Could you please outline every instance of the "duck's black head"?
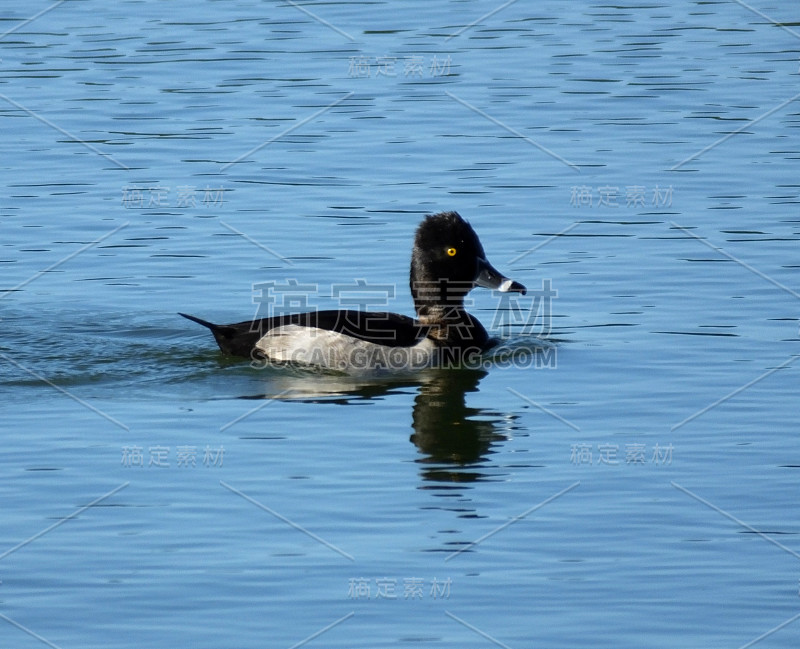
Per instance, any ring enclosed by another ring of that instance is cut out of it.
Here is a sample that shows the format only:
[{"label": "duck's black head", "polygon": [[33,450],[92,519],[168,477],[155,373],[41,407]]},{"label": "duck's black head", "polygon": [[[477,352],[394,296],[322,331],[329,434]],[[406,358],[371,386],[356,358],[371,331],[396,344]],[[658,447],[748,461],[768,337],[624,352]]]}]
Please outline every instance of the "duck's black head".
[{"label": "duck's black head", "polygon": [[426,217],[417,229],[412,254],[410,280],[416,310],[420,317],[430,316],[437,317],[462,307],[464,298],[471,289],[477,286],[495,289],[505,292],[513,291],[525,294],[524,286],[505,277],[490,265],[486,258],[482,244],[472,227],[457,212],[443,212]]}]

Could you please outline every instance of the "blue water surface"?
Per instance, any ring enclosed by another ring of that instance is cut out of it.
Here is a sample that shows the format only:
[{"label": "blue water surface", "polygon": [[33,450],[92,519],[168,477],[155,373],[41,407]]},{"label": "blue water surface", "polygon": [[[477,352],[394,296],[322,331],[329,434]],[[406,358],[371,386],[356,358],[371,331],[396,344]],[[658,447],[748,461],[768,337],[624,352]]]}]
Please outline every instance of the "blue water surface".
[{"label": "blue water surface", "polygon": [[[797,647],[800,630],[800,441],[797,423],[800,269],[800,26],[791,3],[772,2],[306,2],[37,2],[5,2],[0,17],[0,360],[2,448],[0,455],[0,638],[8,647],[513,647]],[[469,309],[518,354],[490,357],[483,368],[347,377],[290,368],[259,369],[221,355],[207,332],[176,315],[181,310],[217,322],[235,322],[285,309],[337,308],[345,302],[411,314],[407,268],[414,229],[424,214],[456,209],[476,227],[491,263],[532,290],[524,299],[476,289]]]}]

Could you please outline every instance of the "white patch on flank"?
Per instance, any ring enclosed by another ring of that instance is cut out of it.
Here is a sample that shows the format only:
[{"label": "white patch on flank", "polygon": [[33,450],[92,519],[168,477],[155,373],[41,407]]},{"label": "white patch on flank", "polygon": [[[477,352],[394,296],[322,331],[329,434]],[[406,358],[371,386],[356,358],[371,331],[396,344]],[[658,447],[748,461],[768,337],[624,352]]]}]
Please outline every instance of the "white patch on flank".
[{"label": "white patch on flank", "polygon": [[393,370],[421,369],[433,365],[436,347],[432,340],[425,338],[413,346],[405,347],[393,347],[365,341],[334,331],[297,325],[286,325],[269,330],[256,344],[255,348],[263,352],[267,358],[275,361],[307,364],[327,369],[347,372],[358,371]]}]

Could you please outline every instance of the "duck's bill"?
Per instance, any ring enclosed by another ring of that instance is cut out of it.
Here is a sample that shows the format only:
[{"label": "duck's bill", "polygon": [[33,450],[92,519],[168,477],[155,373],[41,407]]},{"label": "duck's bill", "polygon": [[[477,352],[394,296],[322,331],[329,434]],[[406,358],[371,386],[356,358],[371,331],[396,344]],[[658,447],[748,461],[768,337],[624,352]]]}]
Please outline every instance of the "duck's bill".
[{"label": "duck's bill", "polygon": [[519,283],[504,276],[498,271],[485,259],[478,259],[478,273],[475,281],[476,285],[485,288],[498,290],[502,292],[517,292],[523,295],[526,293],[526,287]]}]

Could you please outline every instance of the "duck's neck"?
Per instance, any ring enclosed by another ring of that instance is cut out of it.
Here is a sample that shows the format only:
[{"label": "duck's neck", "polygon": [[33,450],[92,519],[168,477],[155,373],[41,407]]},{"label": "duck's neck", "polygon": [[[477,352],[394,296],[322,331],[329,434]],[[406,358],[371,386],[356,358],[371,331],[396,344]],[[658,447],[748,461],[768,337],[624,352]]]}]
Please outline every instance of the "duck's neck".
[{"label": "duck's neck", "polygon": [[488,343],[489,337],[481,323],[464,309],[464,299],[473,287],[473,282],[455,281],[446,279],[436,280],[420,280],[412,265],[411,276],[411,291],[418,320],[429,328],[428,337],[443,346],[464,347],[485,347]]},{"label": "duck's neck", "polygon": [[458,318],[460,313],[464,312],[464,299],[473,286],[471,282],[458,282],[446,279],[434,280],[418,280],[412,267],[410,287],[414,302],[415,309],[420,319],[426,318],[437,319],[447,319]]},{"label": "duck's neck", "polygon": [[488,343],[488,334],[480,322],[465,310],[462,303],[454,306],[416,304],[418,320],[423,324],[429,327],[428,337],[443,346],[473,347],[484,348]]}]

